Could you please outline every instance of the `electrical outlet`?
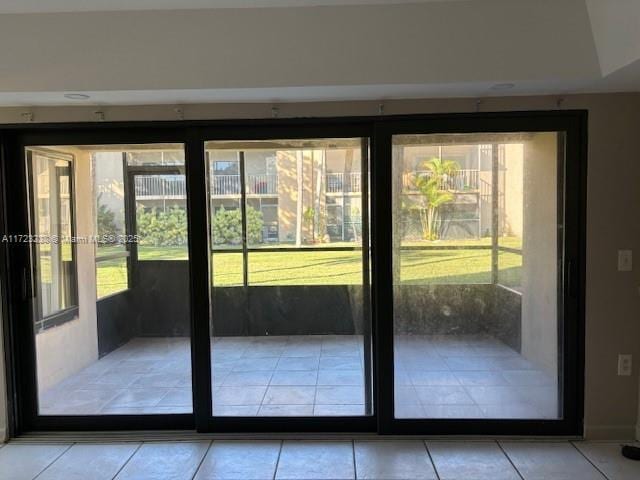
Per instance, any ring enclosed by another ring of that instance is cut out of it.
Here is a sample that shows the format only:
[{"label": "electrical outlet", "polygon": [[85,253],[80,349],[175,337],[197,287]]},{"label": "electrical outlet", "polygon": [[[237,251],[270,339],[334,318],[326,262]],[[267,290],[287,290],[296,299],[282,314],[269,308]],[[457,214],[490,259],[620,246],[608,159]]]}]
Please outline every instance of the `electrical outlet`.
[{"label": "electrical outlet", "polygon": [[633,266],[632,259],[632,250],[618,250],[618,271],[632,271]]},{"label": "electrical outlet", "polygon": [[618,359],[618,376],[630,376],[632,373],[632,354],[619,354]]}]

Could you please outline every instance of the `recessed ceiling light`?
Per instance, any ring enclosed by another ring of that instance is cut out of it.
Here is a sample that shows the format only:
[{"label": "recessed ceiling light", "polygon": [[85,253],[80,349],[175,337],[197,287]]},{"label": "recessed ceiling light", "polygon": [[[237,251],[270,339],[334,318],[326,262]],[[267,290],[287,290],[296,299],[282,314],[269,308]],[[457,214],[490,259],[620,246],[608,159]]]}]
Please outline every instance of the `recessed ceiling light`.
[{"label": "recessed ceiling light", "polygon": [[76,93],[66,93],[68,94],[64,94],[64,97],[68,99],[75,100],[86,100],[90,98],[90,96],[86,94]]},{"label": "recessed ceiling light", "polygon": [[509,90],[515,87],[515,83],[498,83],[490,87],[491,90],[498,91],[502,91]]}]

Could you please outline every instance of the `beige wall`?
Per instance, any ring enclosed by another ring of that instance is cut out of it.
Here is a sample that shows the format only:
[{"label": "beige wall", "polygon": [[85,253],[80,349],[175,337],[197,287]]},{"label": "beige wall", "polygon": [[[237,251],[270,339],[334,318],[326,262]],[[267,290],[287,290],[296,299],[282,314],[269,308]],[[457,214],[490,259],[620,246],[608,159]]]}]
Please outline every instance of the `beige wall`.
[{"label": "beige wall", "polygon": [[[93,243],[87,244],[77,243],[77,257],[79,314],[76,319],[36,334],[37,369],[39,392],[41,393],[98,359],[96,303],[95,265],[95,247]],[[90,155],[86,152],[69,149],[69,153],[74,154],[75,184],[75,219],[77,236],[91,236],[94,232],[93,209],[86,199],[93,199]]]},{"label": "beige wall", "polygon": [[516,144],[504,144],[505,160],[504,182],[501,187],[504,193],[504,226],[501,234],[511,236],[521,237],[523,232],[523,184],[524,150],[525,144],[520,143]]},{"label": "beige wall", "polygon": [[552,133],[540,133],[524,144],[524,183],[521,188],[524,205],[523,227],[522,306],[522,354],[555,377],[557,370],[558,337],[557,320],[557,258],[557,135]]},{"label": "beige wall", "polygon": [[[640,325],[638,321],[640,272],[638,266],[633,272],[621,273],[616,270],[616,249],[640,247],[640,222],[636,221],[640,198],[640,151],[637,140],[640,121],[640,94],[611,94],[607,95],[577,95],[564,97],[563,108],[589,109],[589,161],[587,231],[586,364],[586,386],[585,415],[586,435],[591,438],[630,438],[634,435],[638,414],[638,369],[629,377],[618,377],[616,373],[618,352],[633,353],[636,366],[640,360]],[[336,102],[328,103],[285,104],[280,107],[280,117],[359,115],[378,115],[378,102]],[[270,104],[188,105],[183,110],[186,119],[245,118],[269,118],[272,114]],[[476,111],[476,99],[440,99],[432,100],[385,101],[385,114],[397,114]],[[482,98],[480,111],[556,110],[558,97],[522,97]],[[107,121],[124,120],[177,119],[173,106],[104,107]],[[95,107],[32,109],[35,121],[95,121]],[[0,123],[21,122],[24,108],[0,109]]]}]

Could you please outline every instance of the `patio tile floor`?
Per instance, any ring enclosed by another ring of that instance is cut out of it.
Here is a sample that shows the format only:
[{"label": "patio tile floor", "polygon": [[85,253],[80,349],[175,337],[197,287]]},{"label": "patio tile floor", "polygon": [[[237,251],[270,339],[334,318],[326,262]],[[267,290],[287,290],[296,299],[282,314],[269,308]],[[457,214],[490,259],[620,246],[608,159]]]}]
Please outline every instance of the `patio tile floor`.
[{"label": "patio tile floor", "polygon": [[[363,340],[361,336],[318,335],[314,336],[220,337],[212,339],[213,404],[215,416],[336,416],[365,414]],[[401,418],[553,418],[557,416],[556,383],[554,378],[496,339],[486,336],[455,336],[397,335],[395,341],[396,417]],[[190,348],[187,338],[136,338],[40,395],[40,412],[45,415],[187,413],[192,411]]]}]

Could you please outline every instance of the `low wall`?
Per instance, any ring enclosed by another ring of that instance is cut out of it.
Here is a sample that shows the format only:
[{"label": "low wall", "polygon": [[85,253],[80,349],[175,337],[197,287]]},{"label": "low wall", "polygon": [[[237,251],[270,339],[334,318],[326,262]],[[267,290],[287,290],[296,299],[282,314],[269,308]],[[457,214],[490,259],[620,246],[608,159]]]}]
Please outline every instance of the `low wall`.
[{"label": "low wall", "polygon": [[488,284],[473,284],[471,285],[403,285],[394,287],[394,333],[400,334],[443,335],[469,335],[490,334],[520,352],[521,343],[521,294],[498,285]]},{"label": "low wall", "polygon": [[[217,336],[307,335],[333,334],[347,335],[364,333],[366,315],[364,311],[363,288],[356,285],[321,285],[317,286],[274,286],[220,287],[212,289],[212,306],[211,331]],[[395,314],[394,331],[398,334],[486,334],[493,335],[520,352],[521,345],[521,294],[498,285],[479,284],[475,285],[403,285],[395,288]],[[144,261],[137,265],[134,284],[139,286],[98,301],[98,331],[100,356],[103,356],[136,336],[190,336],[188,261]]]},{"label": "low wall", "polygon": [[213,300],[212,331],[216,336],[305,335],[333,334],[340,335],[363,334],[363,290],[361,286],[343,285],[330,286],[270,286],[213,288]]}]

